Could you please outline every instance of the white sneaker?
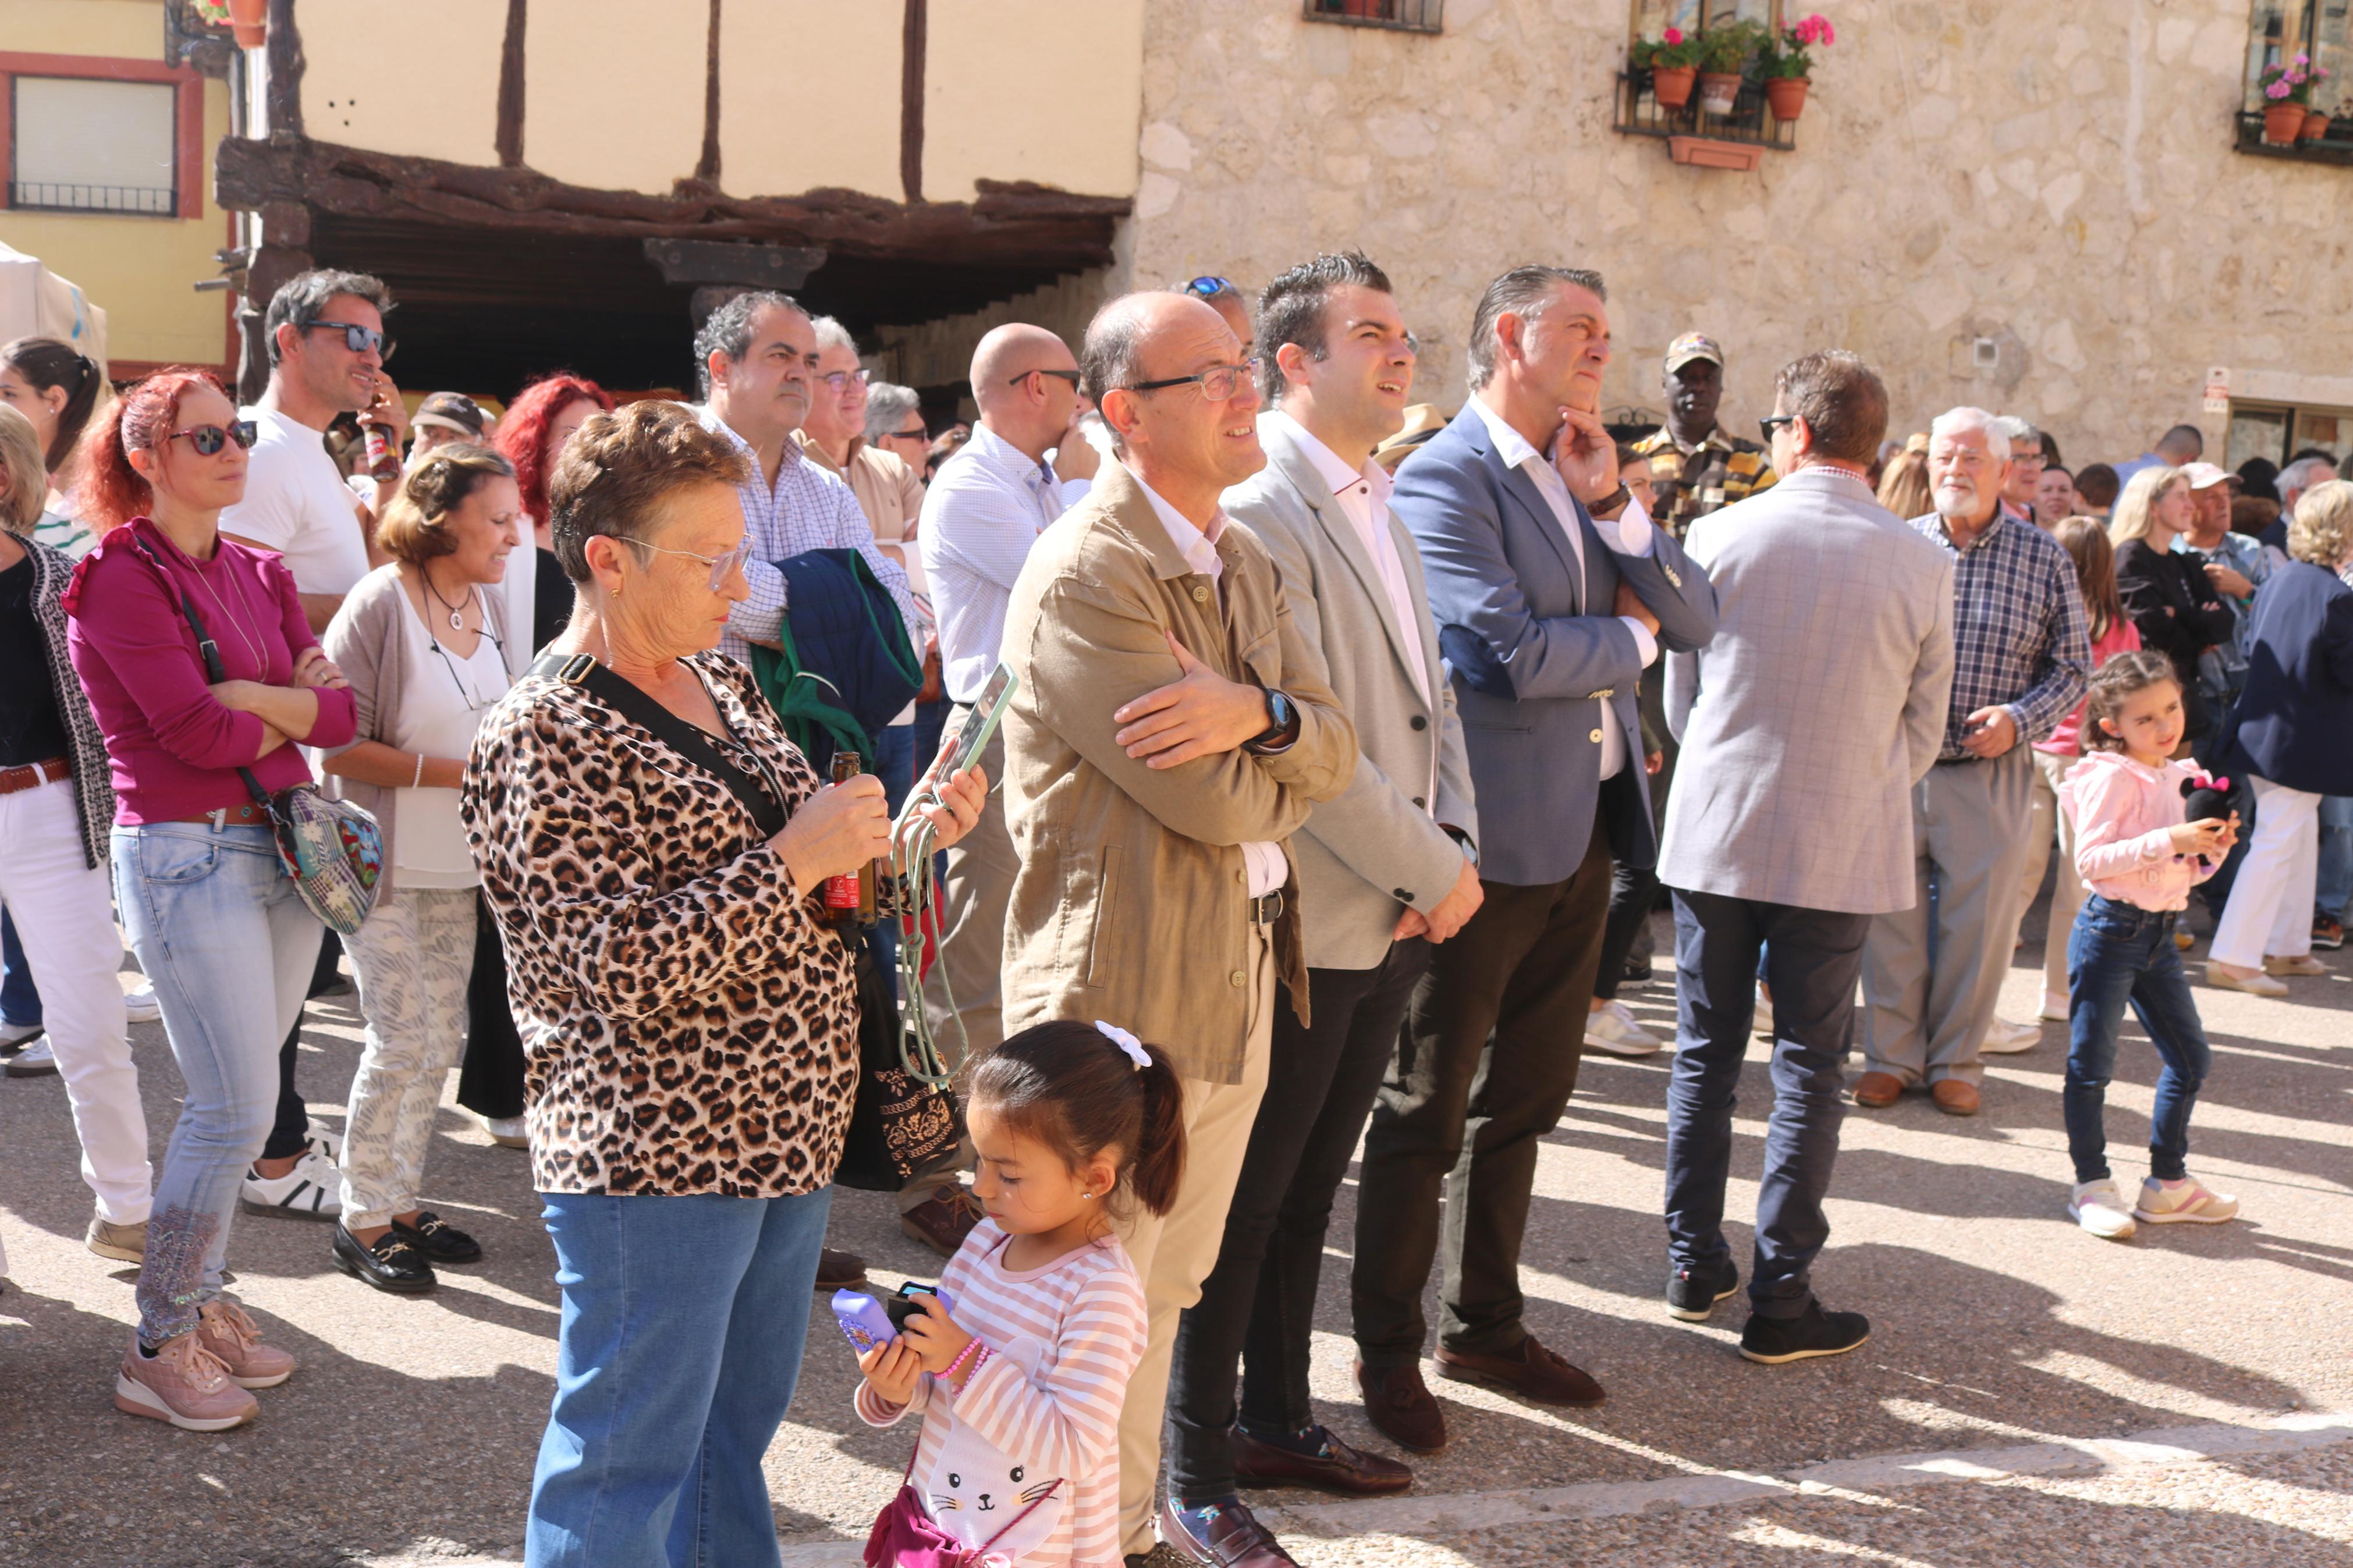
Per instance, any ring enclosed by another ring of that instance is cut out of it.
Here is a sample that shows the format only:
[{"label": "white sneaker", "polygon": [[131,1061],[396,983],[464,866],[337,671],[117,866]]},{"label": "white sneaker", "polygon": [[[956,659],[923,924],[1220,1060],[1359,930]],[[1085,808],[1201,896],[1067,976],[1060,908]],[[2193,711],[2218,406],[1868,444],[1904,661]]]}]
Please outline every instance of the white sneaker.
[{"label": "white sneaker", "polygon": [[1772,1000],[1761,982],[1757,984],[1755,995],[1755,1010],[1752,1032],[1758,1038],[1772,1038],[1775,1033],[1775,1024]]},{"label": "white sneaker", "polygon": [[2257,973],[2242,977],[2228,973],[2219,962],[2210,961],[2206,966],[2206,980],[2208,984],[2217,988],[2238,991],[2255,995],[2274,998],[2284,997],[2289,994],[2287,986],[2281,981],[2266,973]]},{"label": "white sneaker", "polygon": [[340,1165],[341,1135],[313,1118],[309,1120],[306,1137],[311,1148],[317,1151],[330,1165]]},{"label": "white sneaker", "polygon": [[1997,1016],[1989,1027],[1979,1048],[1981,1054],[2015,1054],[2031,1049],[2041,1042],[2042,1033],[2040,1025],[2014,1024]]},{"label": "white sneaker", "polygon": [[2045,1022],[2067,1022],[2070,1018],[2070,999],[2068,994],[2063,992],[2046,991],[2039,1017]]},{"label": "white sneaker", "polygon": [[266,1179],[250,1167],[242,1183],[242,1203],[253,1209],[332,1220],[340,1216],[340,1172],[313,1142],[285,1176]]},{"label": "white sneaker", "polygon": [[29,1025],[0,1023],[0,1050],[7,1050],[44,1034],[45,1025],[39,1024]]},{"label": "white sneaker", "polygon": [[522,1116],[498,1118],[478,1117],[480,1121],[493,1142],[500,1146],[511,1148],[524,1148],[528,1146],[526,1121]]},{"label": "white sneaker", "polygon": [[161,1009],[152,983],[142,979],[139,986],[125,994],[125,1004],[128,1021],[136,1024],[157,1023],[161,1018]]},{"label": "white sneaker", "polygon": [[2240,1206],[2235,1197],[2211,1193],[2192,1177],[2169,1184],[2151,1176],[2143,1182],[2133,1212],[2135,1218],[2151,1223],[2224,1223],[2236,1217]]},{"label": "white sneaker", "polygon": [[1612,1000],[1588,1014],[1584,1037],[1585,1046],[1620,1057],[1635,1058],[1654,1054],[1662,1048],[1662,1042],[1641,1027],[1624,1004]]},{"label": "white sneaker", "polygon": [[44,1036],[33,1040],[7,1057],[5,1068],[5,1075],[11,1078],[25,1078],[54,1074],[58,1070],[49,1039]]},{"label": "white sneaker", "polygon": [[2135,1217],[2111,1177],[2073,1186],[2067,1210],[2084,1230],[2105,1239],[2130,1239],[2136,1232]]}]

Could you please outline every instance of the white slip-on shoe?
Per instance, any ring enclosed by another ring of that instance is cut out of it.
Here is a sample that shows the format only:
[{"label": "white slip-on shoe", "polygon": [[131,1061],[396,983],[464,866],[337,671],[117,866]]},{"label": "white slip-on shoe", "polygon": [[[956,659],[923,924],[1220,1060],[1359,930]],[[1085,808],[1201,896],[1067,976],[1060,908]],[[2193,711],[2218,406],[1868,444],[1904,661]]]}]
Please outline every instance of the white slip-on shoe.
[{"label": "white slip-on shoe", "polygon": [[493,1143],[502,1147],[522,1149],[528,1146],[526,1121],[522,1116],[494,1118],[481,1117],[478,1119]]},{"label": "white slip-on shoe", "polygon": [[1588,1013],[1583,1041],[1587,1047],[1616,1056],[1632,1058],[1652,1055],[1662,1049],[1663,1042],[1642,1028],[1624,1004],[1613,1001]]},{"label": "white slip-on shoe", "polygon": [[2066,993],[2046,991],[2039,1017],[2044,1022],[2067,1022],[2070,1017],[2070,998]]},{"label": "white slip-on shoe", "polygon": [[2082,1228],[2094,1236],[2108,1239],[2130,1239],[2136,1231],[2135,1218],[2112,1177],[2073,1186],[2068,1207],[2069,1214]]},{"label": "white slip-on shoe", "polygon": [[2280,998],[2288,995],[2288,989],[2283,982],[2268,974],[2260,973],[2244,976],[2232,974],[2219,962],[2210,960],[2206,966],[2206,983],[2216,988],[2237,991],[2259,996]]},{"label": "white slip-on shoe", "polygon": [[161,1009],[152,982],[142,979],[139,985],[124,994],[128,1023],[145,1024],[160,1022]]},{"label": "white slip-on shoe", "polygon": [[2233,1220],[2240,1210],[2236,1197],[2211,1193],[2191,1177],[2177,1183],[2164,1183],[2152,1176],[2143,1182],[2133,1212],[2135,1218],[2150,1223],[2186,1223],[2216,1224]]},{"label": "white slip-on shoe", "polygon": [[2041,1042],[2042,1031],[2039,1025],[2015,1024],[1997,1016],[1989,1027],[1980,1047],[1980,1054],[2014,1054],[2031,1049]]}]

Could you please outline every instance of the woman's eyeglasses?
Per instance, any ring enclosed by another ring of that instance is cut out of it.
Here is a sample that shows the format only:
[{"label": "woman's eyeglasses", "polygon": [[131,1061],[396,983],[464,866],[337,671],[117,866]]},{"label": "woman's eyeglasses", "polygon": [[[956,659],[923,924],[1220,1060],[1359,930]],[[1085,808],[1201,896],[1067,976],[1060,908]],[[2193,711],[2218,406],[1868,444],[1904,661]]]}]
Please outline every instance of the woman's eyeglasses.
[{"label": "woman's eyeglasses", "polygon": [[1198,384],[1206,397],[1212,402],[1222,402],[1233,397],[1245,376],[1256,381],[1261,362],[1254,358],[1237,365],[1218,366],[1199,374],[1131,384],[1127,389],[1140,394],[1188,384]]},{"label": "woman's eyeglasses", "polygon": [[751,553],[752,541],[748,532],[733,550],[716,557],[694,552],[654,545],[645,541],[630,538],[624,542],[641,549],[657,553],[686,557],[704,563],[710,567],[708,584],[712,592],[720,592],[731,575],[741,568]]},{"label": "woman's eyeglasses", "polygon": [[240,449],[250,449],[259,438],[257,423],[250,420],[237,420],[226,426],[208,425],[174,433],[166,440],[187,439],[199,456],[211,457],[219,454],[229,441],[233,441]]},{"label": "woman's eyeglasses", "polygon": [[354,323],[322,320],[305,323],[303,330],[339,330],[343,331],[347,349],[354,354],[376,350],[381,359],[388,362],[394,353],[392,342],[379,330]]}]

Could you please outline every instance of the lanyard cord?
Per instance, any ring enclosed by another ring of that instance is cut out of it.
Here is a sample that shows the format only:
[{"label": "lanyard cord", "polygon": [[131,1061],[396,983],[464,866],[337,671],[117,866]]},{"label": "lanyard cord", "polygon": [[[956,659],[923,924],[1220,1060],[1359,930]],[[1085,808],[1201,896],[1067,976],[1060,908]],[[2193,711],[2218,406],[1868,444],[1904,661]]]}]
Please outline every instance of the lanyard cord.
[{"label": "lanyard cord", "polygon": [[[927,776],[910,797],[892,830],[892,865],[902,894],[897,959],[902,1002],[901,1062],[912,1078],[932,1088],[946,1088],[954,1070],[944,1062],[933,1037],[923,997],[922,961],[925,927],[930,924],[942,946],[947,933],[935,925],[939,916],[933,869],[936,828],[919,807],[942,805],[935,780]],[[941,988],[962,1043],[955,1064],[960,1067],[970,1056],[970,1039],[955,1003],[943,955],[937,968]]]}]

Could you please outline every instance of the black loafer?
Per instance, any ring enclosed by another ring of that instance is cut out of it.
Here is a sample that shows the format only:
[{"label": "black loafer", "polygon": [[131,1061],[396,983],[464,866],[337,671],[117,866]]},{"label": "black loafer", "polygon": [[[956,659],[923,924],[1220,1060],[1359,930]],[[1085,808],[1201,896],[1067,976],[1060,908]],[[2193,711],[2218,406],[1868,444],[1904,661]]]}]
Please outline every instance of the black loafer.
[{"label": "black loafer", "polygon": [[432,1264],[476,1262],[483,1254],[477,1240],[429,1211],[421,1212],[414,1226],[396,1219],[391,1221],[392,1233],[405,1239]]},{"label": "black loafer", "polygon": [[380,1290],[398,1294],[418,1294],[432,1290],[437,1282],[432,1268],[412,1242],[397,1229],[388,1231],[371,1247],[360,1241],[339,1221],[336,1226],[332,1245],[333,1261],[342,1270]]},{"label": "black loafer", "polygon": [[1817,1301],[1810,1300],[1799,1317],[1777,1319],[1752,1314],[1744,1330],[1739,1350],[1742,1357],[1764,1364],[1780,1364],[1798,1360],[1842,1354],[1857,1349],[1869,1339],[1869,1324],[1865,1315],[1851,1312],[1825,1312]]},{"label": "black loafer", "polygon": [[1710,1317],[1717,1303],[1737,1291],[1739,1272],[1727,1258],[1716,1267],[1675,1265],[1670,1276],[1665,1293],[1668,1310],[1672,1317],[1684,1321],[1699,1321]]}]

